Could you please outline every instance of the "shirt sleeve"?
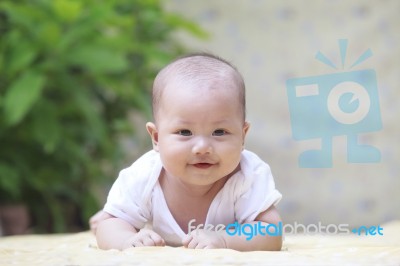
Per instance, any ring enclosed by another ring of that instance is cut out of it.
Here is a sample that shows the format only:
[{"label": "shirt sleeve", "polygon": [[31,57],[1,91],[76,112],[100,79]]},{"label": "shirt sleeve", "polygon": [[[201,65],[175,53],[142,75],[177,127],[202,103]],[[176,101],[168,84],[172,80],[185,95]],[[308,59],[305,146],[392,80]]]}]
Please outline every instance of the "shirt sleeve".
[{"label": "shirt sleeve", "polygon": [[117,179],[114,183],[108,195],[106,203],[103,210],[108,213],[114,216],[122,219],[128,222],[137,229],[143,228],[148,221],[151,220],[151,194],[155,183],[158,179],[159,173],[157,174],[158,169],[155,157],[159,154],[152,151],[145,154],[129,167],[121,171]]},{"label": "shirt sleeve", "polygon": [[282,196],[278,190],[275,187],[274,179],[271,172],[270,167],[255,154],[245,150],[242,154],[242,158],[240,163],[243,176],[240,180],[238,186],[235,204],[235,218],[240,223],[252,222],[260,213],[275,205],[281,200]]}]

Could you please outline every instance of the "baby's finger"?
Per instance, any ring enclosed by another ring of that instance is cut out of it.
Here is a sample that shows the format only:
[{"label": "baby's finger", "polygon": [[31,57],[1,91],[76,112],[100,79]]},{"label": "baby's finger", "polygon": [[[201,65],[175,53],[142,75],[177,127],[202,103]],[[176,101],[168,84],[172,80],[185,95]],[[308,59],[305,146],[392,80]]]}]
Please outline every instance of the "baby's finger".
[{"label": "baby's finger", "polygon": [[197,240],[194,236],[189,243],[188,242],[187,248],[193,249],[197,248],[197,247],[199,244],[198,238]]},{"label": "baby's finger", "polygon": [[144,245],[142,241],[138,240],[135,241],[131,243],[132,247],[143,247]]},{"label": "baby's finger", "polygon": [[153,239],[149,236],[146,236],[148,237],[142,239],[143,245],[146,246],[156,246],[156,245]]},{"label": "baby's finger", "polygon": [[150,237],[154,243],[154,246],[165,246],[165,242],[163,238],[161,236],[154,232],[153,231],[150,235]]},{"label": "baby's finger", "polygon": [[188,247],[189,244],[193,238],[193,236],[191,235],[185,235],[187,236],[183,237],[182,241],[182,245],[185,247]]}]

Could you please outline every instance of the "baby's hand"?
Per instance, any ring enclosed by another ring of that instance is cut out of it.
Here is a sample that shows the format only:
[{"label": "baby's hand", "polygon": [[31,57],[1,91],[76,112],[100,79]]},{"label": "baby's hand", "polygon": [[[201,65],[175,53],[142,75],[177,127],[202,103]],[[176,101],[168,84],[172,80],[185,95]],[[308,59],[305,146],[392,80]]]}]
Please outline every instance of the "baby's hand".
[{"label": "baby's hand", "polygon": [[143,228],[138,232],[131,238],[129,240],[127,244],[127,247],[133,247],[152,246],[165,246],[165,242],[163,238],[159,235],[153,231],[149,229]]},{"label": "baby's hand", "polygon": [[182,243],[186,248],[199,249],[224,248],[227,248],[226,243],[221,232],[210,231],[206,230],[198,229],[191,232],[183,238]]}]

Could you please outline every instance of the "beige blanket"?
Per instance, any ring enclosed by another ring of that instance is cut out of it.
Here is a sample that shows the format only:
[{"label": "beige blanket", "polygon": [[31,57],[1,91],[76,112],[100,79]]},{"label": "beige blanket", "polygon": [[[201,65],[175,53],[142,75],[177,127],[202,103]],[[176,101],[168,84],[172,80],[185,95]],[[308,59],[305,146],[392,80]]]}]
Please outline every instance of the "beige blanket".
[{"label": "beige blanket", "polygon": [[400,220],[383,225],[384,231],[384,236],[333,235],[289,235],[285,237],[282,252],[240,252],[226,249],[212,250],[193,250],[182,248],[156,247],[133,248],[123,251],[112,250],[106,251],[98,250],[94,236],[89,232],[84,232],[75,234],[53,235],[34,235],[7,237],[0,238],[0,265],[118,265],[263,265],[393,265],[400,265]]}]

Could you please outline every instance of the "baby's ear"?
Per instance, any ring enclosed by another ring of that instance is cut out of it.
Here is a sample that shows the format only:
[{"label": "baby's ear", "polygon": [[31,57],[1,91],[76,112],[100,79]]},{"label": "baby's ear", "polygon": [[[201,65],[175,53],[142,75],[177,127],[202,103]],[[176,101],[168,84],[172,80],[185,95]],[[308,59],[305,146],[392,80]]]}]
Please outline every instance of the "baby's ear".
[{"label": "baby's ear", "polygon": [[151,122],[147,122],[149,123],[146,123],[146,128],[152,140],[153,148],[154,150],[158,152],[159,151],[158,146],[158,133],[157,128],[155,124]]},{"label": "baby's ear", "polygon": [[244,137],[246,135],[250,127],[250,123],[246,121],[245,122],[243,126],[243,131]]},{"label": "baby's ear", "polygon": [[246,121],[243,126],[242,142],[242,149],[244,149],[245,142],[245,138],[250,127],[250,123]]}]

